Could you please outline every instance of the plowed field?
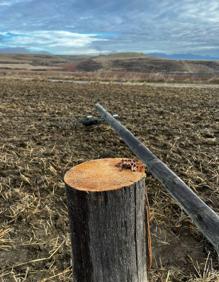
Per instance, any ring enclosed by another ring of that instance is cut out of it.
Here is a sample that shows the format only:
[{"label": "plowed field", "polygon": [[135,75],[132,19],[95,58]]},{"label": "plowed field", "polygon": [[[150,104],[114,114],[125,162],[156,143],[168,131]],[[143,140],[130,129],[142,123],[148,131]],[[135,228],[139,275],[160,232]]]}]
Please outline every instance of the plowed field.
[{"label": "plowed field", "polygon": [[[110,127],[104,124],[86,127],[79,120],[88,114],[95,114],[94,105],[97,101],[103,104],[110,112],[119,114],[120,120],[191,187],[203,200],[217,212],[219,212],[219,164],[218,157],[219,89],[153,87],[141,85],[101,85],[97,83],[87,85],[38,81],[0,80],[0,116],[1,120],[0,137],[0,281],[71,281],[71,260],[68,219],[63,178],[66,171],[74,165],[90,159],[109,157],[131,157],[131,153]],[[151,210],[151,228],[153,243],[153,266],[149,273],[150,281],[219,281],[219,277],[217,257],[211,245],[207,242],[185,214],[159,183],[148,174],[146,182]]]}]

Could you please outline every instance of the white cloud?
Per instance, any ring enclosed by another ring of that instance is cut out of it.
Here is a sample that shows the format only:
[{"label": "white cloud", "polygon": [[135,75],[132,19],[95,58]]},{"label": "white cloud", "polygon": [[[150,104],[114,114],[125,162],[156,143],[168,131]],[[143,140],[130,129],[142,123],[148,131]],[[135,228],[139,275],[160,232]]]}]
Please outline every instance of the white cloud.
[{"label": "white cloud", "polygon": [[218,0],[210,0],[194,1],[184,0],[184,4],[180,5],[179,13],[179,17],[190,20],[192,20],[200,22],[219,23],[219,4]]},{"label": "white cloud", "polygon": [[27,48],[33,50],[45,50],[54,53],[59,53],[61,52],[66,54],[73,53],[93,53],[97,51],[93,48],[91,46],[92,43],[98,41],[105,41],[108,39],[101,38],[96,34],[85,34],[75,33],[67,31],[34,31],[32,32],[13,32],[7,33],[9,32],[4,32],[0,33],[0,47],[20,47]]},{"label": "white cloud", "polygon": [[10,3],[6,1],[2,1],[4,2],[0,2],[0,6],[10,6]]},{"label": "white cloud", "polygon": [[12,6],[12,5],[24,2],[29,2],[32,0],[5,0],[7,1],[2,1],[0,2],[0,6]]},{"label": "white cloud", "polygon": [[[113,0],[105,4],[98,0],[46,0],[0,0],[0,30],[14,30],[19,28],[20,32],[13,32],[14,36],[0,35],[0,46],[4,45],[29,48],[40,48],[55,53],[95,52],[95,50],[100,50],[103,52],[107,50],[115,51],[122,50],[126,51],[130,50],[135,51],[158,50],[165,52],[193,52],[201,50],[207,54],[211,54],[213,50],[212,46],[219,46],[219,0],[161,0],[157,1],[151,0]],[[107,40],[95,33],[98,31],[105,32]],[[110,33],[118,33],[118,36],[110,36]],[[20,5],[12,6],[20,3]]]}]

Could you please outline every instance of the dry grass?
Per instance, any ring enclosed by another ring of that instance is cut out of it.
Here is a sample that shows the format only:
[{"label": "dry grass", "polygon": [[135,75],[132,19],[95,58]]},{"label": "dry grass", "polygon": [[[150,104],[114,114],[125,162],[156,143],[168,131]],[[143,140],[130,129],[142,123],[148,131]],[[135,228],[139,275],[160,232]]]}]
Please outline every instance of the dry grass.
[{"label": "dry grass", "polygon": [[[85,114],[93,113],[94,103],[99,101],[112,111],[118,113],[126,126],[130,129],[156,154],[164,161],[214,209],[219,211],[218,140],[218,126],[219,118],[217,110],[219,99],[219,89],[165,88],[155,88],[142,86],[102,85],[97,84],[83,85],[52,83],[40,81],[16,81],[0,80],[0,115],[1,119],[0,142],[0,281],[8,282],[13,281],[71,281],[71,261],[68,220],[63,179],[64,174],[71,166],[86,160],[103,157],[130,157],[131,153],[106,124],[85,129],[78,121]],[[154,260],[152,269],[149,274],[151,281],[219,281],[218,262],[213,250],[187,217],[159,184],[149,175],[146,180],[153,217],[151,228],[152,232]]]}]

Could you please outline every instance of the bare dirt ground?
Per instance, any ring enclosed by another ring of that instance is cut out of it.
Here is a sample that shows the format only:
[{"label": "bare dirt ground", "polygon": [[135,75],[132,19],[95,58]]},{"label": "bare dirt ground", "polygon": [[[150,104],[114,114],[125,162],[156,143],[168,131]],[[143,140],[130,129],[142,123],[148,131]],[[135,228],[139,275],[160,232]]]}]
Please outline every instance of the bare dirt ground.
[{"label": "bare dirt ground", "polygon": [[[85,127],[79,123],[80,118],[87,114],[94,114],[94,104],[99,100],[110,112],[118,113],[123,123],[160,158],[165,162],[210,206],[219,213],[219,192],[218,188],[219,176],[218,146],[219,100],[219,89],[154,87],[146,85],[130,85],[90,84],[52,83],[40,81],[2,80],[0,82],[0,115],[1,119],[0,140],[0,281],[71,281],[71,261],[68,218],[63,180],[64,173],[74,165],[86,160],[107,157],[128,157],[132,156],[129,150],[106,124],[92,127]],[[189,219],[158,182],[148,175],[146,181],[151,209],[151,227],[153,243],[153,265],[149,275],[151,281],[219,281],[219,273],[217,256],[211,246],[196,229]]]}]

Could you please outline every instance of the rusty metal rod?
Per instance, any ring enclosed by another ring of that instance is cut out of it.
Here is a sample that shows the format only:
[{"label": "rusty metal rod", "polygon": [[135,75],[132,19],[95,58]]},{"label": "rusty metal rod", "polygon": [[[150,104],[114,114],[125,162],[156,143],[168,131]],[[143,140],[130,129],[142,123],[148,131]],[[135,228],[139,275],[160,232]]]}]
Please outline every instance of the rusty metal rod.
[{"label": "rusty metal rod", "polygon": [[117,120],[98,103],[97,102],[96,107],[97,111],[101,114],[102,118],[112,127],[128,146],[133,153],[140,159],[144,162],[150,172],[166,189],[171,195],[178,203],[183,210],[188,214],[194,223],[202,233],[212,244],[219,255],[219,216],[206,204],[165,164],[158,158],[143,144],[124,126]]}]

